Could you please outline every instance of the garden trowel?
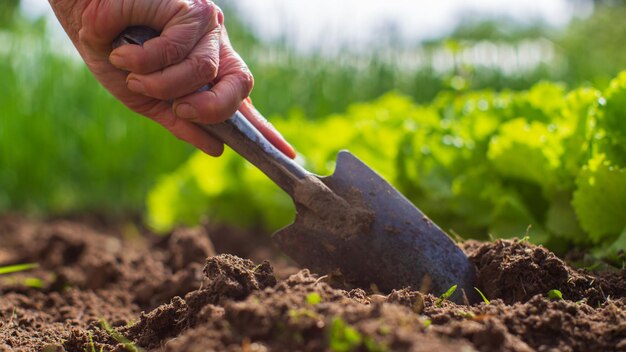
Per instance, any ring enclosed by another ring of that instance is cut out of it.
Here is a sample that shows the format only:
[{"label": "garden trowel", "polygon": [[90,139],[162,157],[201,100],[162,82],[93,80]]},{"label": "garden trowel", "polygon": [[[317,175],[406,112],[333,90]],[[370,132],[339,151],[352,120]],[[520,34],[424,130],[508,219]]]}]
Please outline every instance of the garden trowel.
[{"label": "garden trowel", "polygon": [[[457,289],[450,299],[458,303],[475,302],[475,268],[460,248],[434,223],[379,175],[347,150],[338,153],[335,172],[331,176],[321,177],[311,173],[276,149],[240,112],[236,112],[230,119],[222,123],[201,126],[208,132],[218,138],[262,171],[293,199],[297,213],[294,223],[275,233],[273,239],[280,249],[299,264],[320,274],[331,274],[341,277],[345,282],[365,288],[374,288],[382,292],[389,292],[394,289],[410,288],[440,295],[456,284]],[[141,44],[159,34],[148,27],[130,27],[113,43],[114,47],[126,44]]]}]

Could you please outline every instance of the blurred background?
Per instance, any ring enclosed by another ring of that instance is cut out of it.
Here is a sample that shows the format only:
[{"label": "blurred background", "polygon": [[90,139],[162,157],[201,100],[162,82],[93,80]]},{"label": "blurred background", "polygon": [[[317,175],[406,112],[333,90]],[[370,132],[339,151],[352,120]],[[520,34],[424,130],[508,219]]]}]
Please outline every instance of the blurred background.
[{"label": "blurred background", "polygon": [[[443,0],[427,5],[412,0],[360,1],[233,0],[216,2],[223,8],[232,42],[255,74],[256,84],[252,97],[255,104],[301,151],[300,161],[317,172],[331,172],[335,150],[349,148],[371,164],[444,228],[465,237],[528,236],[557,248],[592,245],[621,250],[626,239],[626,224],[615,216],[597,226],[583,214],[596,199],[581,191],[581,171],[595,156],[590,129],[580,132],[581,125],[593,124],[594,109],[605,104],[612,81],[626,65],[626,2],[615,0],[546,0],[539,2],[508,0]],[[128,111],[96,83],[57,24],[46,0],[1,0],[0,11],[0,212],[15,212],[42,216],[86,213],[125,218],[143,217],[155,230],[166,231],[179,224],[193,224],[202,221],[227,221],[237,226],[256,227],[270,231],[288,222],[293,215],[288,198],[230,153],[217,161],[200,155],[151,122]],[[598,149],[619,173],[626,165],[617,136]],[[536,137],[539,142],[531,149],[506,149]],[[608,206],[623,214],[626,208],[619,198]],[[556,141],[553,155],[544,144],[553,136]],[[583,133],[574,152],[568,149],[579,135],[571,131]],[[524,162],[539,159],[535,172]],[[620,180],[626,173],[609,176]]]}]

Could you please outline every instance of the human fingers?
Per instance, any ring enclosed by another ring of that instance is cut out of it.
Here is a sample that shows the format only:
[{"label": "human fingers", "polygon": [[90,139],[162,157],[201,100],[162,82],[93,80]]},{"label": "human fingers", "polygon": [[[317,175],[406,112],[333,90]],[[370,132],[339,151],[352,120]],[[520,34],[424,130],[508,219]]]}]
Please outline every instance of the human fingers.
[{"label": "human fingers", "polygon": [[[109,61],[118,68],[142,74],[150,73],[181,62],[186,58],[201,38],[217,26],[219,18],[224,18],[220,10],[212,1],[204,0],[99,0],[105,3],[122,3],[114,10],[104,11],[100,7],[93,24],[89,23],[84,24],[84,37],[93,39],[97,37],[104,46],[108,43]],[[147,41],[141,46],[123,46],[110,52],[110,42],[125,29],[137,25],[146,26],[156,30],[160,35]],[[122,15],[116,20],[111,20],[114,11],[121,11]],[[104,23],[103,17],[112,21]]]},{"label": "human fingers", "polygon": [[239,110],[254,127],[261,132],[262,135],[273,145],[289,158],[293,159],[297,156],[295,150],[276,129],[253,105],[251,100],[247,97],[240,107]]},{"label": "human fingers", "polygon": [[127,79],[128,88],[133,91],[139,93],[161,100],[170,100],[193,93],[206,84],[215,80],[219,68],[220,34],[220,26],[218,26],[203,37],[185,60],[178,64],[167,67],[163,70],[144,75],[135,73],[130,73]]},{"label": "human fingers", "polygon": [[204,37],[218,26],[218,13],[221,17],[220,9],[210,1],[196,0],[202,5],[192,7],[178,14],[169,21],[158,36],[147,41],[141,46],[123,46],[112,51],[109,59],[113,65],[120,69],[140,74],[145,74],[161,70],[169,66],[177,64],[185,60]]},{"label": "human fingers", "polygon": [[220,51],[220,66],[215,85],[210,90],[194,93],[175,100],[173,105],[173,109],[177,117],[190,121],[203,124],[208,124],[221,122],[229,118],[239,107],[243,101],[250,93],[254,84],[254,80],[252,75],[243,61],[230,47],[224,48],[224,42]]},{"label": "human fingers", "polygon": [[122,31],[129,27],[139,25],[147,26],[159,32],[163,32],[167,26],[171,27],[177,24],[184,24],[189,23],[193,13],[199,11],[191,4],[201,0],[90,0],[82,13],[79,34],[79,40],[80,48],[91,56],[96,56],[102,58],[107,58],[111,51],[111,44]]},{"label": "human fingers", "polygon": [[224,146],[222,142],[212,136],[198,125],[178,118],[169,110],[151,119],[153,119],[167,129],[176,137],[191,144],[209,155],[216,157],[220,156],[224,150]]}]

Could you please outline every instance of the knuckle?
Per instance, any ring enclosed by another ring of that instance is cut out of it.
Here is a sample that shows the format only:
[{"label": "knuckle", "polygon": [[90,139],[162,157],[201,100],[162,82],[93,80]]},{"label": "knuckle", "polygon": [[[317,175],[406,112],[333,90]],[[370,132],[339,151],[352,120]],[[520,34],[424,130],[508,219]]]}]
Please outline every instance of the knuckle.
[{"label": "knuckle", "polygon": [[80,43],[84,45],[88,45],[91,43],[93,36],[90,30],[87,26],[85,26],[78,31],[78,38]]},{"label": "knuckle", "polygon": [[186,57],[186,52],[184,46],[171,40],[167,40],[164,44],[162,52],[162,62],[163,66],[167,66],[181,61]]},{"label": "knuckle", "polygon": [[246,97],[249,95],[252,90],[254,86],[254,78],[251,72],[247,67],[243,67],[241,73],[240,78],[243,90],[245,93]]},{"label": "knuckle", "polygon": [[170,90],[167,85],[163,84],[159,79],[159,81],[155,81],[150,84],[151,85],[146,85],[146,89],[148,90],[148,94],[152,97],[161,100],[167,100],[172,98]]},{"label": "knuckle", "polygon": [[200,58],[197,58],[192,61],[192,65],[196,74],[202,81],[202,83],[208,83],[212,81],[216,78],[218,70],[219,64],[217,59],[212,57],[204,57]]},{"label": "knuckle", "polygon": [[205,0],[194,0],[189,7],[190,12],[193,16],[201,21],[205,25],[214,25],[218,17],[218,13],[221,13],[221,11],[217,5],[213,1]]},{"label": "knuckle", "polygon": [[151,67],[148,66],[148,63],[144,55],[127,55],[125,57],[128,68],[133,72],[141,74],[150,72]]},{"label": "knuckle", "polygon": [[201,5],[200,8],[202,12],[203,15],[207,16],[211,16],[215,14],[216,14],[219,9],[216,4],[212,1],[208,0],[202,0],[200,1]]}]

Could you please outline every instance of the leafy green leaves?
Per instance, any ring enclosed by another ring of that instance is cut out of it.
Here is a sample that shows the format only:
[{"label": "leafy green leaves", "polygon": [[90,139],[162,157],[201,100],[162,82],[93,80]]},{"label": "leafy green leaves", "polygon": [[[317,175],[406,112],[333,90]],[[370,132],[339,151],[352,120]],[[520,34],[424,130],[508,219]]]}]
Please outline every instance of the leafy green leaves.
[{"label": "leafy green leaves", "polygon": [[501,125],[497,134],[491,138],[487,156],[493,165],[496,171],[506,177],[523,180],[540,185],[547,189],[555,187],[558,182],[558,170],[561,166],[560,158],[563,153],[563,148],[555,126],[549,126],[540,122],[529,122],[523,118],[519,118],[507,122]]},{"label": "leafy green leaves", "polygon": [[622,147],[622,151],[626,151],[626,72],[622,72],[618,77],[611,81],[610,85],[605,94],[605,98],[606,102],[604,108],[602,122],[605,128],[607,135],[613,143]]},{"label": "leafy green leaves", "polygon": [[626,226],[626,217],[624,216],[626,208],[626,170],[613,165],[607,160],[605,154],[598,154],[588,161],[576,179],[577,189],[574,194],[573,205],[582,227],[591,237],[594,242],[598,243],[604,238],[619,234]]}]

